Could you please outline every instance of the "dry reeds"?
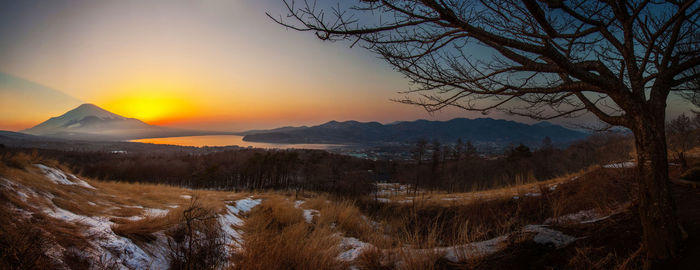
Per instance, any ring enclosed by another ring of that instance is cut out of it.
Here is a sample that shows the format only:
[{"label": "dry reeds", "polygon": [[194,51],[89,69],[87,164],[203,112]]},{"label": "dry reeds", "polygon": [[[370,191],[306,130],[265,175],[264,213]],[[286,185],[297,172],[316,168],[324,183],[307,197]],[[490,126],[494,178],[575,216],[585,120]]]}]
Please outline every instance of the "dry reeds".
[{"label": "dry reeds", "polygon": [[324,226],[315,226],[306,222],[302,215],[302,211],[294,207],[289,201],[279,198],[271,198],[264,201],[250,213],[242,229],[244,233],[243,235],[242,252],[233,256],[234,269],[345,269],[344,263],[337,261],[339,238],[328,228]]}]

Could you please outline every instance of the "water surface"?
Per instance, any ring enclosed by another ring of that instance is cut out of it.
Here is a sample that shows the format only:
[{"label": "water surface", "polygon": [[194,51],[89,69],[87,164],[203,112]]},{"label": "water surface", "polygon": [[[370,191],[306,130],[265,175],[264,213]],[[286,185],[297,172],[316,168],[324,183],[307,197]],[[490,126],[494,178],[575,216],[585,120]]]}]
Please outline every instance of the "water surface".
[{"label": "water surface", "polygon": [[249,147],[271,149],[319,149],[323,150],[340,147],[343,145],[327,144],[287,144],[267,143],[243,141],[243,136],[233,135],[205,135],[201,136],[192,136],[174,137],[152,138],[132,140],[130,142],[135,142],[159,144],[164,144],[184,146],[193,146],[197,147],[208,146],[230,146]]}]

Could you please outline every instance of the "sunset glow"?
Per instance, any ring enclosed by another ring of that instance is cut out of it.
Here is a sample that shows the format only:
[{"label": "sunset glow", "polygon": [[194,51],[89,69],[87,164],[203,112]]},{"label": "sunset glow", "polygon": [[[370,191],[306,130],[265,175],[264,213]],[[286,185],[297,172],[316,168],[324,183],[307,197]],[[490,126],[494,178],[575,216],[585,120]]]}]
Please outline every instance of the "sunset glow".
[{"label": "sunset glow", "polygon": [[[271,128],[281,125],[312,125],[334,120],[348,120],[389,122],[420,119],[445,120],[457,117],[484,117],[479,113],[450,108],[431,114],[419,107],[409,106],[390,101],[404,96],[397,93],[411,88],[407,80],[370,52],[343,42],[323,42],[311,35],[286,30],[266,17],[264,13],[283,14],[278,0],[244,1],[147,1],[48,1],[36,6],[18,0],[4,5],[0,17],[0,74],[32,83],[71,98],[71,102],[48,102],[29,104],[31,96],[15,94],[20,88],[12,86],[0,90],[0,94],[6,101],[0,111],[6,117],[0,120],[0,129],[17,130],[30,127],[73,108],[81,103],[93,103],[115,113],[154,124],[208,130],[241,130],[259,128]],[[506,115],[497,111],[489,113],[489,117],[531,122],[531,119]],[[672,110],[687,111],[687,107],[669,106]],[[7,115],[22,115],[21,119]]]}]

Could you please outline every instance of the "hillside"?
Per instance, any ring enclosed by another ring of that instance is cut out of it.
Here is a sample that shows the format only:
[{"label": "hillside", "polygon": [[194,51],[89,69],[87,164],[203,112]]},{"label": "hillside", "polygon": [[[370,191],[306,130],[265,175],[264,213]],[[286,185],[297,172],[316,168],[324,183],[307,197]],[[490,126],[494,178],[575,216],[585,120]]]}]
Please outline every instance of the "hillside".
[{"label": "hillside", "polygon": [[510,121],[487,118],[471,119],[458,118],[447,121],[431,121],[423,120],[400,122],[385,125],[377,122],[364,122],[350,121],[342,122],[332,121],[318,126],[280,129],[267,131],[257,131],[249,133],[243,139],[247,141],[278,143],[315,143],[338,144],[376,144],[399,143],[413,143],[420,139],[432,140],[436,139],[442,142],[454,142],[458,139],[478,144],[491,144],[504,145],[522,143],[529,145],[538,146],[545,137],[550,137],[555,144],[562,145],[585,138],[588,134],[578,131],[572,130],[545,122],[531,125]]},{"label": "hillside", "polygon": [[[634,186],[627,169],[599,168],[534,184],[527,184],[487,191],[446,194],[421,189],[416,197],[400,184],[380,184],[376,195],[350,200],[312,192],[299,196],[276,192],[252,193],[185,189],[168,186],[97,181],[71,174],[53,161],[24,155],[4,156],[0,165],[0,214],[5,222],[0,225],[0,249],[22,247],[13,257],[0,256],[5,263],[12,259],[22,269],[51,268],[90,269],[167,269],[194,263],[203,268],[258,269],[296,268],[301,269],[460,269],[468,268],[493,269],[567,268],[572,269],[636,269],[641,261],[638,251],[640,229],[629,188]],[[686,196],[680,207],[690,215],[679,214],[692,237],[697,237],[698,227],[692,213],[698,197],[697,191],[682,190],[679,196]],[[693,265],[692,257],[683,257],[678,266]],[[197,243],[191,251],[185,243],[190,236]],[[198,233],[188,235],[189,227]]]}]

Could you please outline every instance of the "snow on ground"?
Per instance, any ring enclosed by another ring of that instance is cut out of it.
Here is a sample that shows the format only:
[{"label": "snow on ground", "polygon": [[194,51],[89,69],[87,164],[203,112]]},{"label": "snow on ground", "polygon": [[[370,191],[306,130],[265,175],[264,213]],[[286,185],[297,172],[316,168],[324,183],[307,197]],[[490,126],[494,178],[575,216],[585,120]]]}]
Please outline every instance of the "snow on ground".
[{"label": "snow on ground", "polygon": [[[320,215],[320,214],[319,210],[311,209],[302,209],[304,218],[305,219],[307,223],[311,224],[313,221],[313,217],[316,216]],[[297,208],[301,208],[301,205],[305,202],[302,200],[297,200],[296,202],[295,200],[294,207]]]},{"label": "snow on ground", "polygon": [[387,203],[391,202],[391,200],[387,198],[376,198],[376,199],[378,202]]},{"label": "snow on ground", "polygon": [[252,208],[256,206],[262,202],[262,199],[252,199],[252,197],[247,198],[239,200],[235,202],[235,207],[229,209],[233,214],[237,215],[242,212],[242,213],[249,212]]},{"label": "snow on ground", "polygon": [[[462,245],[426,249],[400,248],[400,253],[418,256],[437,253],[442,254],[444,258],[452,262],[474,259],[494,254],[505,249],[508,246],[510,234],[507,234],[487,240],[469,243]],[[527,225],[521,231],[527,233],[534,233],[533,240],[534,242],[545,245],[551,245],[557,248],[563,247],[578,239],[555,230],[547,228],[546,225]],[[341,261],[352,262],[366,249],[374,246],[352,237],[343,237],[339,245],[342,252],[338,255],[337,259]],[[397,250],[384,250],[384,252],[391,252]]]},{"label": "snow on ground", "polygon": [[181,195],[180,197],[184,199],[188,199],[188,200],[192,198],[192,196],[190,195]]},{"label": "snow on ground", "polygon": [[[90,251],[84,251],[84,255],[97,260],[103,255],[108,256],[108,259],[113,260],[124,269],[164,269],[167,265],[166,257],[162,246],[154,245],[150,254],[127,238],[116,235],[111,229],[113,223],[106,217],[90,217],[76,214],[61,208],[56,207],[55,209],[45,211],[46,214],[55,218],[70,222],[83,224],[89,227],[84,234],[94,236],[94,250]],[[114,254],[118,255],[115,258]]]},{"label": "snow on ground", "polygon": [[238,215],[248,212],[254,207],[261,203],[263,199],[253,199],[250,197],[236,201],[234,202],[235,206],[230,205],[226,205],[227,213],[220,215],[218,220],[227,236],[226,239],[226,244],[227,254],[231,251],[229,246],[233,246],[236,248],[240,248],[240,244],[242,240],[241,232],[235,228],[243,226],[243,220]]},{"label": "snow on ground", "polygon": [[305,219],[307,223],[312,223],[314,215],[315,216],[321,215],[319,214],[321,213],[317,210],[313,209],[303,209],[303,214]]},{"label": "snow on ground", "polygon": [[413,202],[412,198],[405,199],[403,200],[394,200],[387,198],[376,198],[376,201],[383,203],[392,203],[390,202],[399,203],[411,203]]},{"label": "snow on ground", "polygon": [[583,224],[588,223],[592,223],[606,219],[610,217],[610,215],[606,216],[602,216],[602,214],[594,209],[589,210],[582,210],[578,212],[561,216],[557,218],[549,218],[544,222],[545,224],[564,223],[579,223]]},{"label": "snow on ground", "polygon": [[608,164],[601,166],[604,168],[612,168],[616,169],[627,168],[632,168],[636,166],[636,163],[631,161],[627,161],[627,162],[616,163]]},{"label": "snow on ground", "polygon": [[56,184],[69,185],[76,185],[81,186],[87,188],[96,189],[90,185],[86,182],[82,180],[71,174],[65,174],[63,171],[40,164],[33,164],[37,167],[42,170],[42,171],[47,177],[51,181]]},{"label": "snow on ground", "polygon": [[165,209],[149,208],[145,208],[144,211],[145,215],[150,216],[164,216],[168,214],[169,210],[170,209]]},{"label": "snow on ground", "polygon": [[506,240],[508,239],[508,236],[500,236],[495,238],[483,241],[475,242],[460,246],[450,247],[436,248],[436,251],[441,252],[445,252],[444,258],[452,262],[457,262],[463,259],[469,259],[481,257],[493,254],[503,249],[507,246]]},{"label": "snow on ground", "polygon": [[342,237],[340,244],[340,249],[344,251],[337,256],[337,260],[349,262],[350,261],[354,261],[362,253],[364,249],[372,246],[370,243],[363,242],[356,238],[352,237]]},{"label": "snow on ground", "polygon": [[20,199],[24,202],[26,202],[28,198],[28,195],[25,195],[27,194],[21,191],[20,191],[15,192],[20,196]]},{"label": "snow on ground", "polygon": [[559,231],[547,228],[547,225],[528,225],[523,228],[523,232],[537,233],[536,234],[533,239],[534,242],[541,244],[550,245],[550,244],[557,248],[563,247],[571,243],[577,239],[577,238],[565,234]]},{"label": "snow on ground", "polygon": [[377,195],[397,195],[403,193],[407,193],[409,189],[409,185],[398,183],[378,183],[376,184],[377,190]]}]

